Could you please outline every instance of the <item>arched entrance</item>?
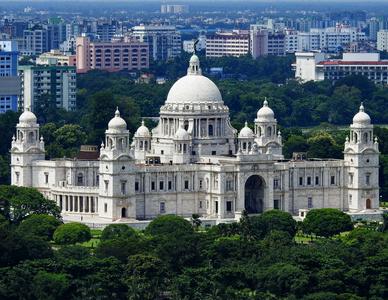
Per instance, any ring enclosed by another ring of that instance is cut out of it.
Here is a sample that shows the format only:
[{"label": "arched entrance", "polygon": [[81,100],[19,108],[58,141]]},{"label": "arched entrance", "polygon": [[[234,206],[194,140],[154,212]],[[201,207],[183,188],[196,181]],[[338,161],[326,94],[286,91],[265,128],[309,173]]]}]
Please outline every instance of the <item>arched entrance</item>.
[{"label": "arched entrance", "polygon": [[255,175],[251,175],[248,179],[245,184],[245,210],[246,210],[248,214],[253,214],[262,213],[263,211],[263,205],[264,193],[265,183],[261,176]]},{"label": "arched entrance", "polygon": [[368,199],[366,199],[366,209],[371,209],[371,201],[368,197]]},{"label": "arched entrance", "polygon": [[124,206],[121,210],[121,216],[122,218],[126,218],[127,216],[127,212],[125,207]]}]

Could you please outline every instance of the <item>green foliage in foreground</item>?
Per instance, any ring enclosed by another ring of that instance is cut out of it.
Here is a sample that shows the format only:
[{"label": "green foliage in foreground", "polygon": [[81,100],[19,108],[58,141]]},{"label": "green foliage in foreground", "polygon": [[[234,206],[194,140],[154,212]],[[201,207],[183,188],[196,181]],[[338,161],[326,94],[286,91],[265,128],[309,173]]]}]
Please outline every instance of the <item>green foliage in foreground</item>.
[{"label": "green foliage in foreground", "polygon": [[[59,225],[54,234],[55,244],[49,244],[50,233],[58,222],[52,216],[32,215],[17,224],[0,213],[0,299],[12,300],[21,299],[186,299],[200,300],[244,299],[289,299],[382,300],[388,298],[387,266],[388,258],[388,236],[385,225],[378,228],[381,232],[368,227],[352,229],[342,211],[324,210],[310,210],[301,227],[322,236],[312,242],[295,243],[296,223],[288,213],[279,211],[268,211],[259,216],[250,217],[244,213],[241,222],[214,226],[208,230],[195,230],[189,221],[176,216],[163,216],[156,218],[145,231],[136,231],[123,224],[108,225],[101,234],[101,242],[94,248],[77,245],[60,245],[59,243],[77,243],[90,239],[90,230],[83,225],[75,223]],[[334,238],[324,238],[344,230],[351,230]],[[32,229],[27,231],[29,221]],[[41,226],[36,222],[42,220]]]}]

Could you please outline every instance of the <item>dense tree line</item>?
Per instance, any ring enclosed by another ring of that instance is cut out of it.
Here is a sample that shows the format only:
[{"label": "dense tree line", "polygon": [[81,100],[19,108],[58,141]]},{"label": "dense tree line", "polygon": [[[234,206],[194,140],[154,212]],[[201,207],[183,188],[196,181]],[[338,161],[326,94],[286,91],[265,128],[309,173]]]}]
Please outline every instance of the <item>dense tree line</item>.
[{"label": "dense tree line", "polygon": [[[288,213],[275,210],[266,212],[259,216],[249,217],[245,213],[239,223],[217,225],[205,230],[180,217],[169,215],[159,217],[151,222],[144,231],[133,230],[124,224],[109,225],[102,232],[99,243],[93,246],[81,242],[90,240],[90,229],[79,223],[63,224],[56,214],[56,207],[47,207],[44,197],[38,198],[43,207],[35,206],[25,210],[22,219],[16,220],[7,212],[21,209],[16,204],[27,203],[39,193],[31,189],[12,187],[0,187],[1,204],[0,217],[0,299],[7,299],[227,299],[331,299],[336,300],[387,299],[388,295],[388,261],[386,224],[377,231],[360,228],[354,229],[349,216],[335,209],[316,209],[309,212],[303,222],[297,223]],[[301,230],[315,238],[307,243],[296,242],[295,233]]]}]

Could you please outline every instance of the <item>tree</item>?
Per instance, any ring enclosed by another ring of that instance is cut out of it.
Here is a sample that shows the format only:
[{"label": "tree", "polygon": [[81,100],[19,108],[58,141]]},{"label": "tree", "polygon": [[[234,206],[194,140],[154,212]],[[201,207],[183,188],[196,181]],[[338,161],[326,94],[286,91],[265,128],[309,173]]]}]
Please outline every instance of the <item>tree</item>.
[{"label": "tree", "polygon": [[293,153],[296,152],[307,152],[309,146],[308,145],[306,141],[306,139],[301,136],[292,135],[285,141],[284,145],[283,150],[285,157],[290,158],[291,158]]},{"label": "tree", "polygon": [[55,243],[63,245],[70,244],[80,243],[85,242],[91,239],[91,235],[90,228],[84,224],[73,222],[75,223],[69,223],[60,225],[55,231],[53,236]]},{"label": "tree", "polygon": [[136,235],[136,231],[132,228],[125,224],[109,224],[111,225],[106,226],[102,232],[101,237],[101,241],[103,241],[113,239],[118,239],[122,238],[124,239],[129,238]]},{"label": "tree", "polygon": [[331,208],[324,208],[322,209],[313,209],[308,212],[302,226],[304,232],[310,234],[312,233],[318,236],[329,237],[338,234],[342,232],[351,230],[353,227],[350,216],[343,212],[339,210]]},{"label": "tree", "polygon": [[6,205],[0,210],[9,211],[8,217],[10,221],[17,224],[19,223],[28,216],[32,214],[44,214],[51,215],[60,220],[60,210],[54,201],[44,198],[44,196],[35,189],[27,187],[7,186],[0,186],[0,201],[1,205]]},{"label": "tree", "polygon": [[125,279],[128,289],[128,299],[136,300],[137,299],[158,299],[166,287],[167,271],[166,267],[159,258],[149,255],[138,254],[130,257],[125,272]]},{"label": "tree", "polygon": [[308,157],[315,158],[341,158],[342,154],[342,146],[337,145],[333,137],[329,133],[320,131],[322,132],[318,132],[307,140],[308,144],[309,144]]},{"label": "tree", "polygon": [[43,271],[38,272],[33,279],[33,289],[34,287],[33,293],[37,299],[49,299],[47,300],[63,299],[70,285],[69,277],[65,274],[50,273]]},{"label": "tree", "polygon": [[39,214],[32,214],[22,221],[17,230],[21,233],[26,235],[37,236],[41,237],[44,239],[49,241],[52,240],[54,232],[61,223],[59,220],[54,217],[49,215]]},{"label": "tree", "polygon": [[193,228],[189,221],[186,220],[181,217],[173,215],[165,215],[155,218],[146,228],[144,233],[155,236],[160,235],[171,235],[192,234],[193,232]]},{"label": "tree", "polygon": [[296,222],[293,218],[292,215],[286,212],[279,210],[271,210],[265,212],[261,215],[258,217],[262,219],[263,226],[264,224],[266,234],[267,234],[273,230],[283,231],[288,233],[291,237],[294,237],[296,233]]},{"label": "tree", "polygon": [[60,145],[66,149],[73,148],[77,148],[81,145],[85,143],[86,139],[86,133],[82,130],[81,126],[73,124],[66,124],[58,129],[54,132],[55,138],[55,142]]},{"label": "tree", "polygon": [[97,257],[114,257],[123,262],[126,262],[129,256],[138,254],[143,253],[146,249],[147,244],[145,239],[135,234],[131,235],[132,236],[113,237],[109,239],[102,240],[98,245],[95,252]]},{"label": "tree", "polygon": [[202,223],[201,219],[200,221],[200,216],[197,214],[193,214],[191,220],[192,218],[192,222],[193,226],[197,229],[195,230],[198,230]]}]

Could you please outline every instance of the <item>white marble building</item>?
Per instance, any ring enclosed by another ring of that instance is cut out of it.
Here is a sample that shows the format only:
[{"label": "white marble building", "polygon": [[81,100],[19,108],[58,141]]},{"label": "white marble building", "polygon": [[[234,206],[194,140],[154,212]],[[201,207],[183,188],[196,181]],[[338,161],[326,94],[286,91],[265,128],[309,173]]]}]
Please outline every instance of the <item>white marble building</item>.
[{"label": "white marble building", "polygon": [[150,131],[143,123],[137,130],[131,143],[126,122],[121,118],[118,109],[108,125],[105,136],[105,142],[101,146],[99,159],[91,160],[71,159],[45,160],[44,137],[39,138],[39,128],[35,114],[26,110],[20,117],[12,143],[11,152],[12,184],[35,187],[49,198],[57,202],[65,215],[84,216],[93,216],[110,221],[121,219],[150,219],[162,214],[174,214],[188,217],[195,213],[207,218],[238,218],[244,209],[253,214],[276,208],[295,214],[304,209],[330,207],[352,212],[367,211],[377,209],[379,202],[378,165],[379,154],[377,141],[373,136],[373,126],[362,105],[359,112],[354,116],[349,138],[344,143],[344,160],[305,159],[301,156],[291,160],[284,160],[282,153],[282,138],[273,112],[266,101],[258,111],[253,131],[246,125],[239,133],[231,126],[228,110],[216,85],[206,77],[202,76],[198,56],[192,55],[187,74],[173,85],[161,110],[158,126]]}]

